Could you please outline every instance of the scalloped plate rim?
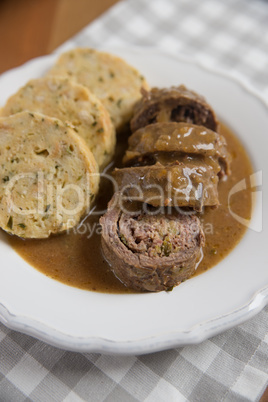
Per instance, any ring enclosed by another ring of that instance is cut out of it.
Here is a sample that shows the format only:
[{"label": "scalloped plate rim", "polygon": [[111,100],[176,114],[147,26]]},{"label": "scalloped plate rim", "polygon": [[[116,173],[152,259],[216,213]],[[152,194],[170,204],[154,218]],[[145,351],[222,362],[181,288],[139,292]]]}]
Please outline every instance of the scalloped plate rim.
[{"label": "scalloped plate rim", "polygon": [[[234,326],[242,323],[255,315],[263,309],[268,302],[268,286],[256,291],[248,303],[235,310],[216,318],[196,324],[187,331],[178,331],[165,333],[160,336],[152,336],[124,342],[123,341],[117,342],[113,340],[100,337],[76,337],[63,333],[40,322],[21,315],[14,315],[0,302],[0,321],[9,328],[33,336],[54,346],[68,350],[83,352],[97,352],[113,354],[138,354],[149,353],[176,347],[192,344],[197,344]],[[234,76],[222,70],[209,66],[204,63],[185,56],[178,56],[168,51],[164,51],[155,47],[145,48],[134,46],[130,50],[136,52],[154,52],[166,55],[181,63],[188,63],[197,66],[201,69],[224,78],[232,81],[241,88],[259,100],[267,110],[268,105],[266,100],[241,76]],[[12,69],[0,75],[0,81],[6,76],[13,74],[22,69],[37,65],[42,61],[49,62],[56,59],[57,53],[43,56],[30,60],[21,66]],[[123,51],[126,49],[122,46],[109,48],[109,52]],[[130,51],[129,47],[126,51]]]}]

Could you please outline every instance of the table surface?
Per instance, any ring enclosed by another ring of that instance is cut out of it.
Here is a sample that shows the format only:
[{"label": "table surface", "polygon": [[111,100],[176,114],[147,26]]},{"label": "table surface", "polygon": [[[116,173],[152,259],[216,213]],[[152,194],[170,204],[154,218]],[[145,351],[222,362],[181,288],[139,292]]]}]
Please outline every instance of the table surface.
[{"label": "table surface", "polygon": [[[140,400],[157,401],[218,401],[268,400],[268,387],[264,393],[268,380],[267,362],[268,356],[267,329],[268,309],[266,308],[250,321],[196,346],[186,347],[139,357],[129,356],[124,357],[106,356],[95,353],[83,354],[62,351],[27,336],[8,329],[0,323],[0,401],[32,400],[37,401],[81,400],[134,401]],[[223,3],[219,0],[127,0],[120,2],[113,0],[94,1],[90,0],[0,0],[0,73],[19,65],[31,58],[50,53],[65,41],[72,37],[83,27],[88,26],[70,44],[97,47],[104,43],[108,45],[131,43],[135,45],[154,45],[157,37],[159,46],[194,57],[214,66],[220,66],[229,71],[237,70],[268,100],[268,34],[267,29],[268,1],[227,0]],[[116,3],[115,7],[108,9]]]},{"label": "table surface", "polygon": [[81,29],[118,1],[119,0],[102,0],[98,2],[91,0],[25,0],[0,0],[0,54],[5,56],[0,58],[0,73],[19,65],[34,57],[42,56],[51,52],[65,41],[73,36]]}]

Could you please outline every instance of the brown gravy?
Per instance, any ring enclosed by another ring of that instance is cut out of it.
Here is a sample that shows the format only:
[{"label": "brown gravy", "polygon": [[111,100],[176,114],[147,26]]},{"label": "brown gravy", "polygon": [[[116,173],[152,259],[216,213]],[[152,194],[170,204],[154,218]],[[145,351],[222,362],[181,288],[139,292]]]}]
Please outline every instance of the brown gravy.
[{"label": "brown gravy", "polygon": [[[133,291],[126,288],[111,272],[108,264],[102,255],[100,245],[100,227],[98,222],[100,215],[90,215],[82,225],[66,234],[52,237],[45,240],[25,240],[7,235],[9,242],[16,252],[30,264],[44,274],[63,283],[82,289],[110,293],[133,293]],[[225,181],[220,182],[219,187],[220,207],[214,210],[208,208],[199,216],[203,222],[204,231],[206,236],[206,245],[204,249],[204,258],[197,270],[195,276],[214,266],[228,254],[234,248],[244,235],[246,228],[231,216],[228,209],[228,195],[231,188],[239,181],[250,176],[252,172],[252,166],[248,156],[243,146],[236,136],[225,126],[221,124],[220,133],[226,137],[228,148],[232,156],[232,175]],[[251,190],[247,189],[231,196],[231,207],[233,212],[244,218],[249,219],[251,215],[252,204]],[[112,194],[111,187],[103,182],[97,204],[98,208],[105,208]],[[115,166],[119,166],[126,147],[126,142],[119,139],[115,161]]]}]

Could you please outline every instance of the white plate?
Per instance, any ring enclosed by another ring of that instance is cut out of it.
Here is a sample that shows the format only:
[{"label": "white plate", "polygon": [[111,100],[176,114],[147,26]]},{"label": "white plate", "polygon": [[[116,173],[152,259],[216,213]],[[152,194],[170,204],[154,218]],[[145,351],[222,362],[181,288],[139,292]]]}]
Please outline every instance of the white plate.
[{"label": "white plate", "polygon": [[[153,49],[134,49],[113,50],[141,71],[148,79],[150,84],[161,87],[183,83],[206,97],[218,114],[239,136],[249,151],[256,171],[263,170],[262,194],[258,193],[258,203],[251,223],[256,230],[249,229],[240,243],[229,256],[212,269],[201,275],[187,281],[168,293],[111,295],[80,290],[64,285],[46,277],[25,262],[0,238],[0,320],[9,327],[34,336],[50,344],[70,350],[87,352],[96,351],[104,353],[139,354],[200,342],[250,318],[264,307],[268,299],[267,209],[268,149],[268,108],[260,98],[239,81],[185,60],[177,58]],[[39,58],[29,62],[21,67],[6,73],[0,77],[0,105],[14,92],[29,79],[40,76],[52,65],[56,55]],[[263,198],[263,211],[260,202]],[[260,232],[261,221],[264,227]]]}]

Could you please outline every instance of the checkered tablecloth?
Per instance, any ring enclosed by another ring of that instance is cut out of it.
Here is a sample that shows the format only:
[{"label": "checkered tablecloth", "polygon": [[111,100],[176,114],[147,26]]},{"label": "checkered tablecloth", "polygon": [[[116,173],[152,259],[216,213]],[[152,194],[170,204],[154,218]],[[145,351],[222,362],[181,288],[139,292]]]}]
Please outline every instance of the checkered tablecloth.
[{"label": "checkered tablecloth", "polygon": [[[229,330],[200,344],[142,356],[107,356],[95,353],[82,354],[64,351],[50,346],[28,336],[9,330],[0,323],[0,401],[94,401],[128,402],[133,401],[199,401],[203,402],[226,401],[258,401],[268,384],[268,306],[255,317],[242,325]],[[70,46],[87,46],[92,47],[122,45],[128,44],[146,46],[158,46],[178,54],[186,55],[212,66],[218,67],[234,74],[239,73],[268,100],[268,0],[126,0],[119,3],[98,19],[93,22],[74,38],[62,46],[60,50]]]}]

